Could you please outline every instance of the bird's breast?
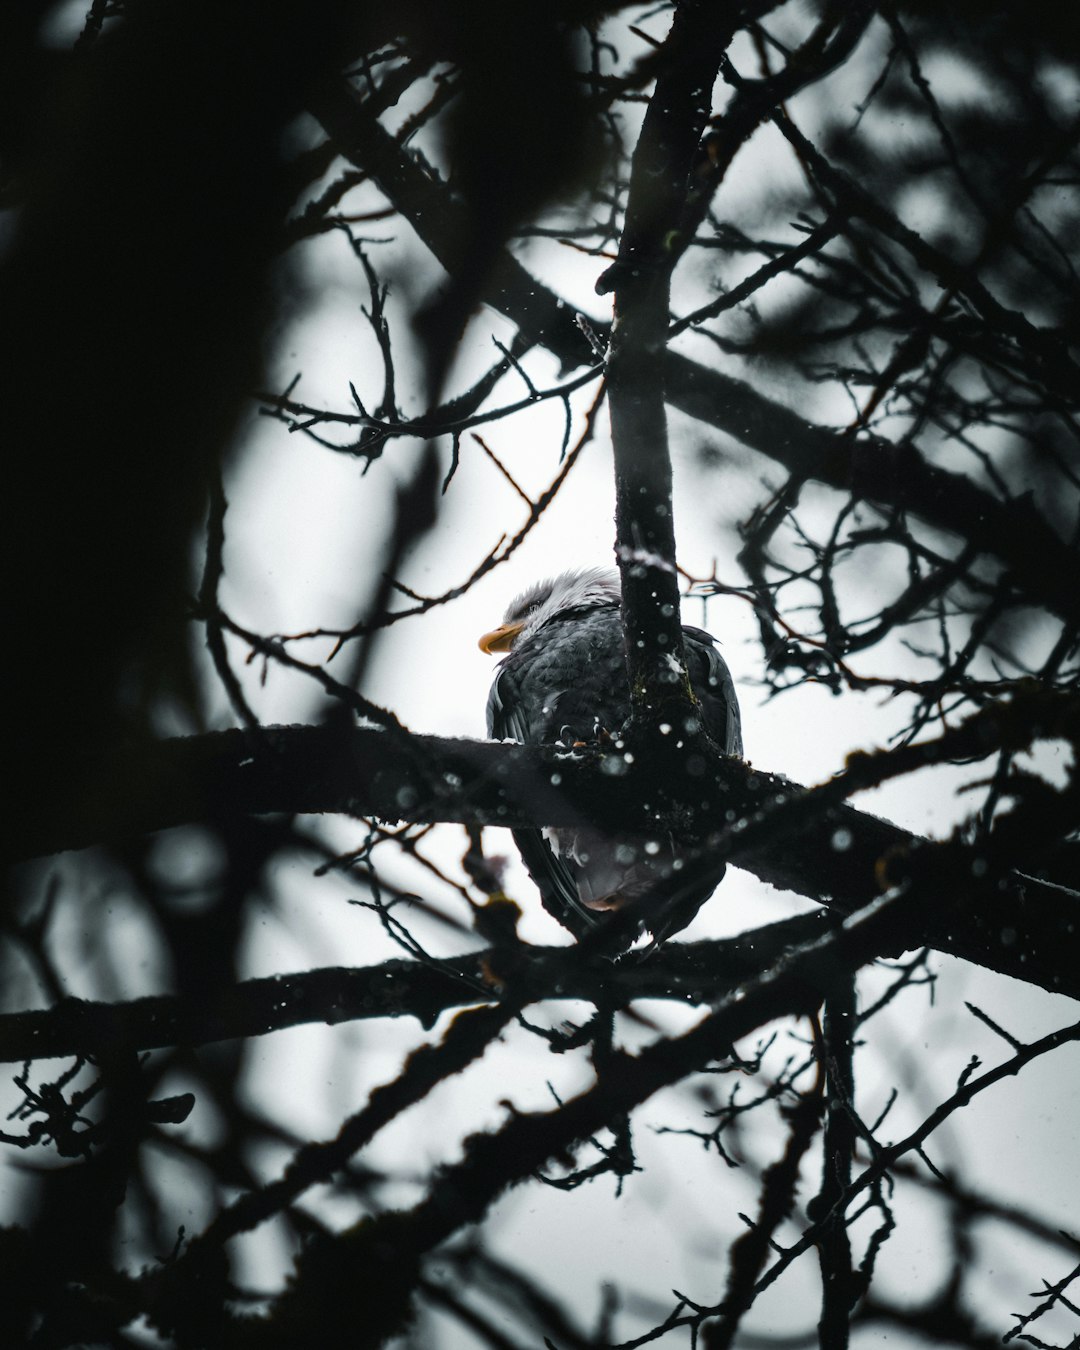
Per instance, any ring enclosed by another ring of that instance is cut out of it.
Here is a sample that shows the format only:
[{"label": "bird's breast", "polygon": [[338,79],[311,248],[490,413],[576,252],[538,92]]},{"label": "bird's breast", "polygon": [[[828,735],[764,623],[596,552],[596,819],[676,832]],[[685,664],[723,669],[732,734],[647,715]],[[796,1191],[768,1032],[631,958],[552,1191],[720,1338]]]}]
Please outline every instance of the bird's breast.
[{"label": "bird's breast", "polygon": [[548,623],[509,661],[531,738],[537,742],[594,740],[602,732],[616,732],[630,714],[621,629],[616,609]]}]

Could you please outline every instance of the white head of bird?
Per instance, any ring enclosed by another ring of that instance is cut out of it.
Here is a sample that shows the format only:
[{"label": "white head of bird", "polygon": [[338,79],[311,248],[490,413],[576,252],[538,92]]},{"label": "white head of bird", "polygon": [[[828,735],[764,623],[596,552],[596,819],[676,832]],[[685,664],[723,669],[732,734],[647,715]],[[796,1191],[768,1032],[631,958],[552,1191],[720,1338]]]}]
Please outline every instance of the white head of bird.
[{"label": "white head of bird", "polygon": [[509,652],[516,642],[526,640],[548,621],[560,613],[601,605],[619,604],[621,593],[619,574],[613,569],[595,567],[568,570],[552,578],[535,583],[520,594],[509,604],[499,627],[481,637],[478,647],[487,654]]}]

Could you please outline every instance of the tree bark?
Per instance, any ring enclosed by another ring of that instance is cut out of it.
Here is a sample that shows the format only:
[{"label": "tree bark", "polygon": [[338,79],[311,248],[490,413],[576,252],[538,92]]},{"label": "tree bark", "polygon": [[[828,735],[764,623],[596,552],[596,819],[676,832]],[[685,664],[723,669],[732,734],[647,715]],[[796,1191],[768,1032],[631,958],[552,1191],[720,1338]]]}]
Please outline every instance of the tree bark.
[{"label": "tree bark", "polygon": [[[585,820],[621,833],[655,833],[665,790],[654,765],[626,764],[622,754],[440,738],[362,729],[284,726],[209,733],[116,753],[92,774],[103,787],[60,816],[39,801],[10,836],[10,853],[26,858],[191,823],[211,823],[241,814],[349,814],[391,821],[456,822],[508,827],[573,825]],[[1080,995],[1080,906],[1075,893],[1036,876],[1064,827],[1049,802],[1036,803],[1008,838],[1013,854],[996,890],[972,908],[970,887],[986,875],[985,852],[955,842],[934,843],[839,801],[831,784],[812,790],[728,756],[691,756],[683,767],[693,779],[697,809],[680,823],[664,816],[662,828],[699,847],[703,854],[750,871],[761,879],[846,914],[892,885],[912,883],[937,899],[923,926],[906,934],[899,950],[927,945],[1054,991]],[[686,780],[671,784],[671,796],[686,800]],[[1072,799],[1061,799],[1061,812],[1073,812]],[[1000,736],[1012,734],[1006,718]]]}]

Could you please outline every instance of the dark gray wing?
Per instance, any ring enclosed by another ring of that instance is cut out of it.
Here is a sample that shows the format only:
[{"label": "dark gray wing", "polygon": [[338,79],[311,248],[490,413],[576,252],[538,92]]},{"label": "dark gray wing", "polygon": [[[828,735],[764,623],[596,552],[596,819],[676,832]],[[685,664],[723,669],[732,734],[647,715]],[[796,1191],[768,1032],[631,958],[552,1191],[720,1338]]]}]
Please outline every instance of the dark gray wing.
[{"label": "dark gray wing", "polygon": [[706,631],[684,625],[683,632],[692,685],[701,704],[708,734],[727,755],[743,756],[740,710],[733,680],[726,664],[716,647],[714,638]]},{"label": "dark gray wing", "polygon": [[[513,838],[528,872],[540,892],[545,908],[579,938],[596,924],[597,917],[581,904],[575,879],[569,866],[553,849],[540,829],[523,828],[512,830]],[[524,702],[511,670],[504,665],[497,672],[490,691],[487,706],[487,726],[489,736],[494,739],[509,739],[525,744],[535,743]]]}]

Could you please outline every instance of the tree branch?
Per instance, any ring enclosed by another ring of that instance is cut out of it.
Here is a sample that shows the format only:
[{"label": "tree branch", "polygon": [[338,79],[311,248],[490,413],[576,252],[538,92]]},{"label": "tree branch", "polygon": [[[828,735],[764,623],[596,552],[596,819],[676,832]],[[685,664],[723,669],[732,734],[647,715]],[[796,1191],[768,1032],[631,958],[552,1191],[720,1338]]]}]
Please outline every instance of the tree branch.
[{"label": "tree branch", "polygon": [[667,341],[671,273],[686,244],[676,245],[691,183],[691,169],[711,107],[711,96],[722,55],[737,23],[738,7],[685,0],[676,6],[670,34],[658,56],[659,72],[633,158],[625,226],[616,263],[597,282],[598,292],[615,291],[615,315],[607,364],[616,490],[616,554],[622,581],[622,613],[631,704],[631,727],[647,733],[663,718],[681,727],[692,713],[693,699],[683,648],[676,564],[671,465],[668,447],[663,355]]},{"label": "tree branch", "polygon": [[[1072,582],[1077,569],[1077,555],[1048,524],[1028,496],[1003,500],[964,476],[933,465],[914,447],[862,432],[858,437],[815,424],[742,381],[668,350],[664,358],[665,396],[674,407],[712,426],[799,476],[871,502],[886,511],[897,508],[912,512],[929,525],[971,540],[981,551],[1000,560],[1029,594],[1064,619],[1080,623],[1080,592]],[[419,165],[363,106],[363,100],[350,86],[343,84],[325,88],[314,111],[342,155],[367,172],[449,272],[459,262],[464,216],[445,184]],[[573,320],[573,310],[504,250],[498,255],[483,298],[515,323],[527,341],[542,343],[570,370],[592,359],[592,353]],[[606,324],[593,324],[601,342],[611,335]]]},{"label": "tree branch", "polygon": [[[315,1236],[299,1258],[293,1276],[266,1323],[249,1325],[251,1347],[284,1345],[300,1326],[323,1344],[346,1344],[346,1329],[366,1325],[373,1281],[356,1282],[355,1270],[386,1272],[392,1280],[398,1316],[405,1319],[420,1258],[465,1226],[480,1221],[505,1190],[530,1178],[553,1157],[562,1157],[622,1113],[628,1113],[657,1093],[729,1054],[733,1043],[778,1017],[806,1011],[815,1002],[822,980],[857,967],[887,939],[888,930],[904,925],[905,897],[893,894],[870,905],[837,931],[786,955],[766,974],[741,986],[737,993],[679,1037],[662,1037],[636,1055],[618,1051],[597,1071],[594,1085],[549,1112],[512,1112],[500,1129],[468,1138],[462,1158],[441,1168],[425,1197],[416,1206],[366,1219],[342,1233]],[[1052,1047],[1078,1036],[1076,1025],[1026,1047],[1023,1054],[974,1081],[930,1117],[919,1134],[923,1139],[945,1115],[984,1087]],[[166,1273],[169,1281],[184,1282],[184,1257]],[[849,1189],[854,1192],[864,1184],[866,1174]]]},{"label": "tree branch", "polygon": [[92,1054],[106,1046],[123,1045],[139,1051],[171,1046],[192,1046],[270,1033],[298,1025],[413,1016],[427,1029],[448,1009],[498,1001],[509,983],[526,1002],[547,997],[557,987],[561,997],[584,1000],[617,1010],[640,998],[669,999],[686,1006],[711,1002],[729,993],[740,981],[769,967],[786,949],[809,940],[838,922],[824,911],[813,911],[726,939],[688,944],[668,943],[644,961],[583,960],[577,947],[541,947],[518,944],[486,949],[429,963],[401,958],[364,968],[334,967],[241,982],[210,1000],[167,995],[147,997],[124,1003],[102,1003],[69,998],[46,1010],[0,1015],[0,1063]]},{"label": "tree branch", "polygon": [[[727,756],[688,755],[681,780],[659,781],[655,765],[633,765],[596,747],[582,750],[454,740],[374,730],[292,726],[225,731],[118,751],[95,774],[111,790],[89,795],[62,816],[41,808],[11,845],[23,858],[197,821],[210,823],[244,814],[337,812],[393,820],[460,822],[511,827],[576,825],[586,820],[619,833],[671,833],[697,845],[705,862],[729,861],[773,884],[847,913],[905,874],[942,886],[938,916],[928,916],[925,928],[907,934],[906,947],[928,945],[1058,992],[1080,993],[1076,896],[1033,875],[1066,831],[1070,801],[1054,816],[1054,793],[1036,811],[1038,828],[1025,824],[1014,837],[1011,864],[1032,875],[1009,874],[989,900],[973,910],[965,878],[978,878],[981,853],[958,842],[937,845],[843,803],[844,794],[888,778],[876,756],[853,761],[847,777],[811,790]],[[940,741],[895,751],[897,772],[942,758],[991,753],[996,746],[1031,740],[1042,726],[1060,733],[1069,699],[1031,693],[1026,723],[1011,704],[976,715]]]}]

